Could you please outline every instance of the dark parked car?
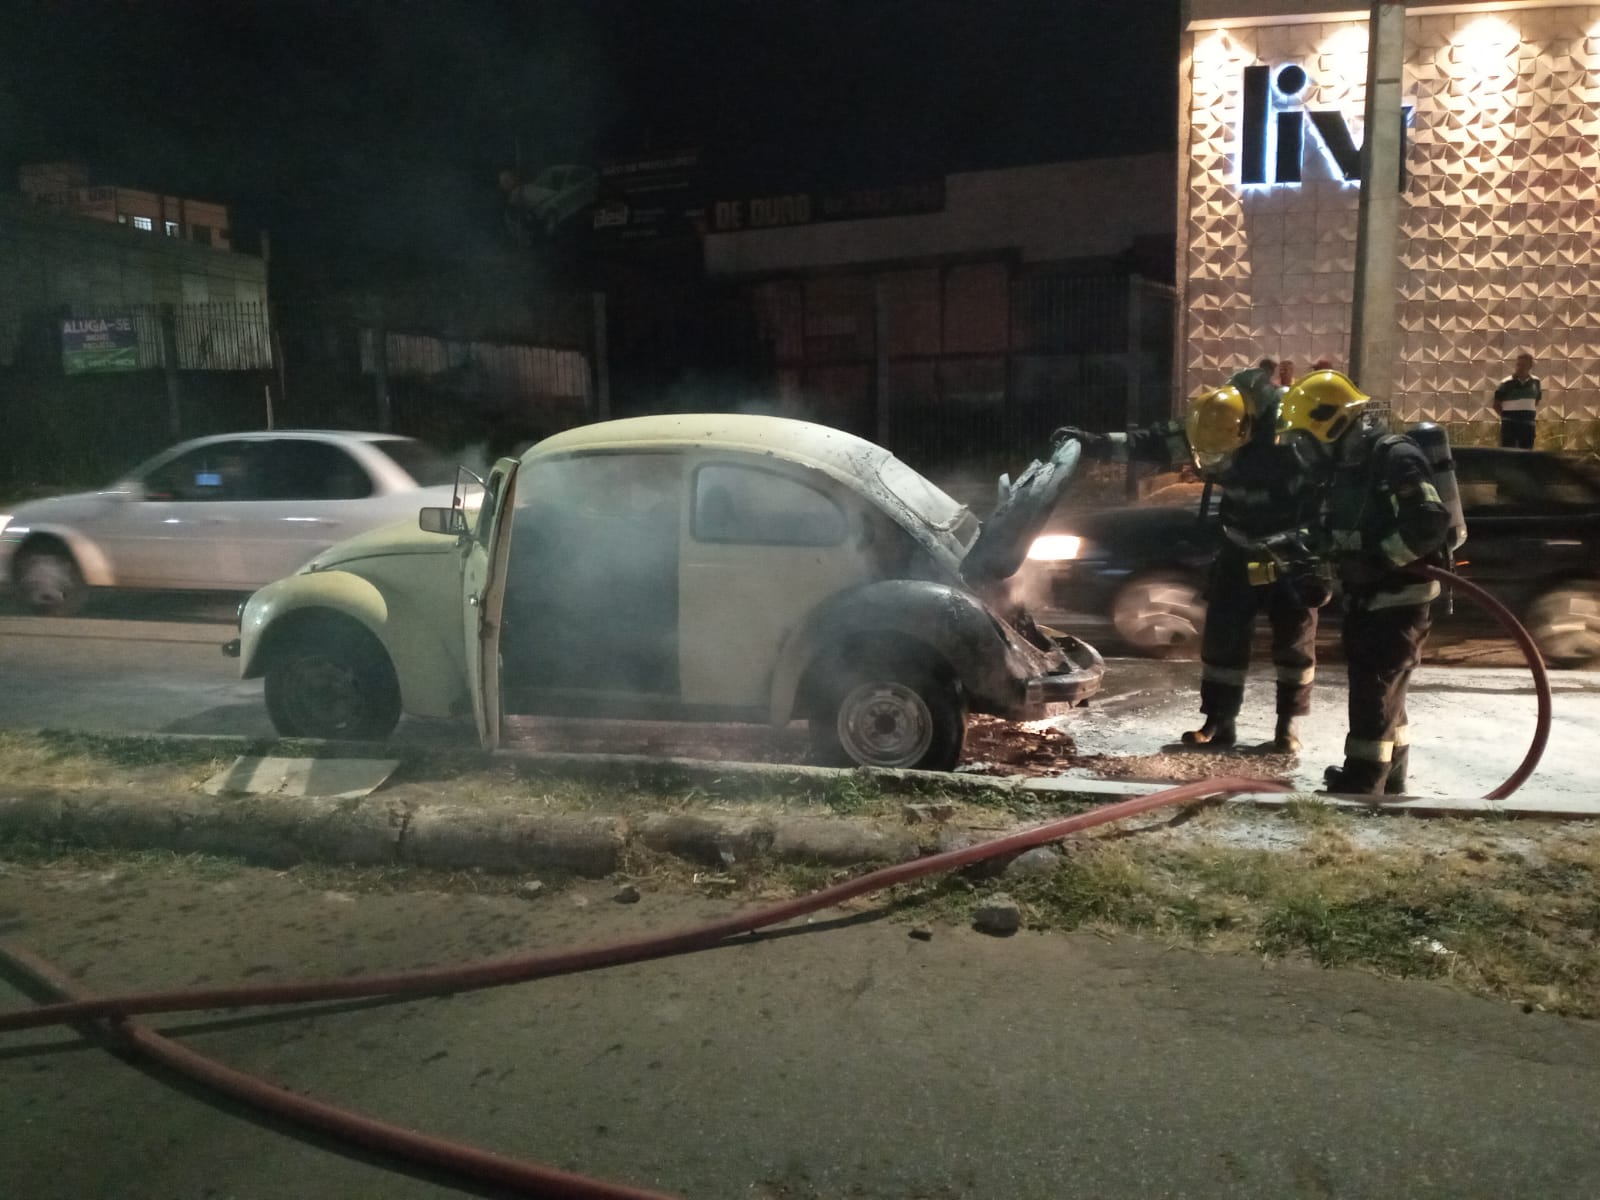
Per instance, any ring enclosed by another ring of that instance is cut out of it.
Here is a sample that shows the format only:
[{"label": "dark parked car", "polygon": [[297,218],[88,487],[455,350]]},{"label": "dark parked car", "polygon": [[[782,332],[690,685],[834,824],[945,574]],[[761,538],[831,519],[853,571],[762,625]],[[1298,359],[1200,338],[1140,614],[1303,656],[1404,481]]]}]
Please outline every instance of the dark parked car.
[{"label": "dark parked car", "polygon": [[[1590,466],[1546,452],[1460,447],[1454,453],[1469,535],[1457,558],[1460,574],[1490,590],[1519,615],[1553,666],[1579,666],[1600,662],[1600,473]],[[1146,506],[1077,513],[1059,511],[1033,545],[1022,579],[1027,599],[1040,609],[1109,615],[1121,639],[1136,651],[1153,656],[1195,656],[1204,619],[1203,585],[1214,545],[1215,530],[1200,526],[1195,506]],[[1488,621],[1473,604],[1456,605],[1457,621]]]}]

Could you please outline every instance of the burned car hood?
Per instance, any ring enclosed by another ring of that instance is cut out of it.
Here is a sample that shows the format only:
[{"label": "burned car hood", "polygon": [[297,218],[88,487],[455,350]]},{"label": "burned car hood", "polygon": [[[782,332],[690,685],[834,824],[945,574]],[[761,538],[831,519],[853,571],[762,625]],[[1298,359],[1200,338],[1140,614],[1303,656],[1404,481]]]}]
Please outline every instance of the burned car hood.
[{"label": "burned car hood", "polygon": [[1006,475],[1000,476],[998,503],[961,563],[962,578],[974,589],[994,584],[1013,576],[1022,566],[1032,542],[1043,529],[1077,467],[1082,449],[1076,440],[1064,440],[1046,460],[1032,462],[1013,484]]},{"label": "burned car hood", "polygon": [[459,541],[453,536],[424,532],[413,519],[378,528],[337,543],[315,556],[302,567],[301,571],[318,571],[338,568],[362,560],[400,555],[436,555],[456,553]]}]

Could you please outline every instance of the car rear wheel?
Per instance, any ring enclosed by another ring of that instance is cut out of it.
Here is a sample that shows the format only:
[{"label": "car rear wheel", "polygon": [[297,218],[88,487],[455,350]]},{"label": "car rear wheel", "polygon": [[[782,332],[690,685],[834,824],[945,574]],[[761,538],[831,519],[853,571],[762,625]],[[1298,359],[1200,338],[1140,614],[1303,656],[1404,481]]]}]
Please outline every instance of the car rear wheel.
[{"label": "car rear wheel", "polygon": [[81,609],[88,590],[73,556],[64,547],[52,546],[22,549],[15,566],[14,581],[23,604],[34,614],[50,616],[69,616]]},{"label": "car rear wheel", "polygon": [[1198,654],[1204,625],[1205,605],[1200,584],[1194,578],[1176,573],[1162,573],[1138,577],[1125,584],[1112,601],[1112,620],[1119,637],[1136,652],[1147,656],[1167,658],[1193,657]]},{"label": "car rear wheel", "polygon": [[1528,609],[1526,626],[1547,661],[1553,666],[1567,668],[1591,665],[1600,660],[1600,583],[1576,582],[1553,589],[1537,598]]},{"label": "car rear wheel", "polygon": [[950,770],[958,764],[965,741],[966,710],[958,685],[927,670],[892,664],[877,666],[862,664],[839,670],[829,688],[824,712],[811,722],[815,747],[822,761],[874,767]]},{"label": "car rear wheel", "polygon": [[383,740],[392,732],[400,717],[401,703],[396,674],[385,650],[365,629],[318,626],[291,635],[292,641],[277,649],[265,674],[265,701],[275,729],[281,736],[357,740]]}]

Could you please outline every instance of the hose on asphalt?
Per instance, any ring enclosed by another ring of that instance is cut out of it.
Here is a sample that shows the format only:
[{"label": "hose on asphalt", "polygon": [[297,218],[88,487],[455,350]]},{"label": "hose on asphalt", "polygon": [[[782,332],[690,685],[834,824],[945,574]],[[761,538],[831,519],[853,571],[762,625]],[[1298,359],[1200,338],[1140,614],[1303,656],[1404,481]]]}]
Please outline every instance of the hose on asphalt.
[{"label": "hose on asphalt", "polygon": [[0,967],[63,1000],[0,1015],[0,1031],[66,1023],[105,1031],[116,1041],[216,1091],[288,1121],[412,1163],[503,1188],[522,1196],[592,1200],[667,1200],[662,1194],[571,1175],[556,1169],[413,1131],[298,1095],[182,1047],[130,1018],[130,1014],[260,1006],[394,995],[431,995],[471,990],[637,962],[707,948],[740,934],[783,922],[914,879],[1021,852],[1091,828],[1167,806],[1246,792],[1290,792],[1278,782],[1230,777],[1198,781],[1120,802],[970,846],[886,867],[803,896],[685,930],[598,947],[510,957],[468,965],[353,978],[268,985],[170,990],[95,998],[83,996],[56,969],[18,948],[0,943]]},{"label": "hose on asphalt", "polygon": [[1516,643],[1521,651],[1534,681],[1537,704],[1535,731],[1524,757],[1512,774],[1482,798],[1489,800],[1502,800],[1513,794],[1532,775],[1544,753],[1550,734],[1552,715],[1552,695],[1547,668],[1540,651],[1529,632],[1506,606],[1480,586],[1453,573],[1433,566],[1419,565],[1411,568],[1412,573],[1437,581],[1446,586],[1462,590],[1495,618]]},{"label": "hose on asphalt", "polygon": [[[581,1200],[669,1200],[661,1193],[600,1181],[411,1130],[301,1096],[185,1048],[131,1018],[131,1014],[261,1006],[397,995],[431,995],[472,990],[637,962],[696,950],[917,878],[1024,851],[1094,827],[1170,805],[1252,791],[1292,791],[1279,783],[1228,777],[1187,784],[1121,802],[971,846],[887,867],[788,901],[677,932],[590,948],[511,957],[467,965],[334,980],[317,980],[271,985],[168,990],[97,998],[82,995],[58,970],[21,949],[0,944],[0,964],[58,1001],[0,1015],[0,1032],[65,1023],[106,1031],[116,1041],[216,1091],[291,1122],[412,1163],[532,1197],[572,1197]],[[1552,705],[1548,674],[1536,643],[1508,609],[1480,587],[1435,567],[1419,566],[1413,572],[1463,590],[1498,619],[1522,651],[1534,680],[1539,707],[1535,734],[1521,764],[1484,798],[1500,800],[1514,793],[1536,768],[1548,741]]]}]

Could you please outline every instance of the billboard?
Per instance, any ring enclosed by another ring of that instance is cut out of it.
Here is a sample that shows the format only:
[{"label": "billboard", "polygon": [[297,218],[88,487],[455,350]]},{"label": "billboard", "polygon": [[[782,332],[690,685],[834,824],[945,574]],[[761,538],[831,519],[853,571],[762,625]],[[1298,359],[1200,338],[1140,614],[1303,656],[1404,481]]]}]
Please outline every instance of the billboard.
[{"label": "billboard", "polygon": [[135,370],[140,367],[139,338],[132,316],[86,318],[65,318],[62,322],[62,362],[65,373],[70,374],[110,371]]}]

